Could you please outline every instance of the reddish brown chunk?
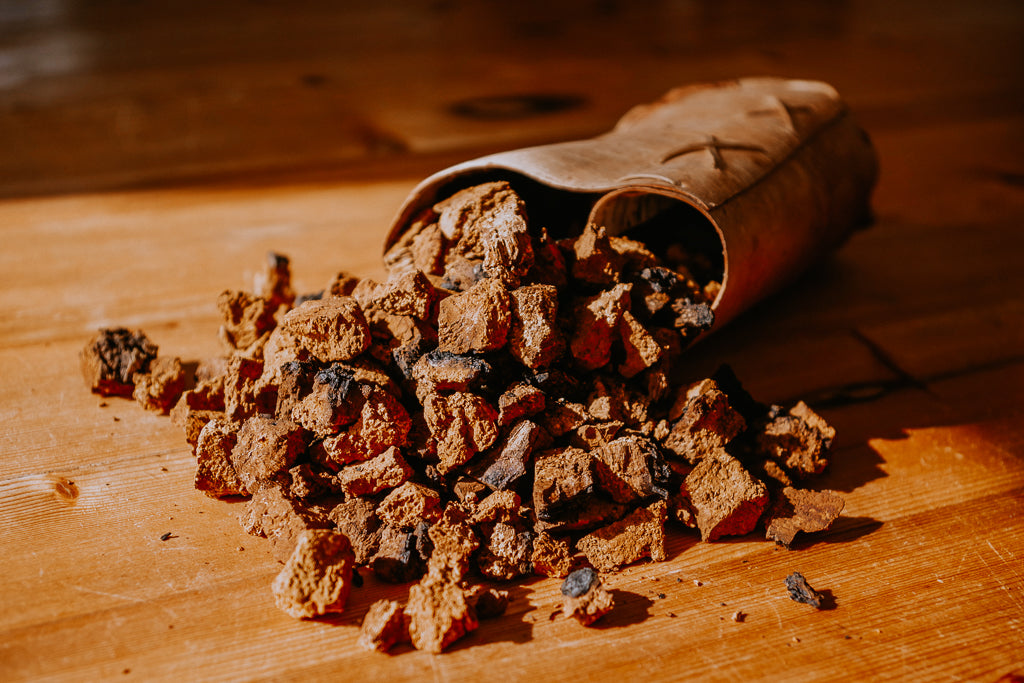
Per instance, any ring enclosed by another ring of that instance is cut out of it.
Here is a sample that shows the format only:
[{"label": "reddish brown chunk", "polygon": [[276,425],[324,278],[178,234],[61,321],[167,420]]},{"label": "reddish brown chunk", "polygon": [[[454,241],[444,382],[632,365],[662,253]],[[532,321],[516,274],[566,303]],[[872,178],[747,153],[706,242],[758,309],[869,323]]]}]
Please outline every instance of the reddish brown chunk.
[{"label": "reddish brown chunk", "polygon": [[832,491],[814,491],[785,487],[776,498],[766,514],[766,537],[788,548],[798,532],[815,532],[827,529],[843,510],[845,503],[842,497]]},{"label": "reddish brown chunk", "polygon": [[352,585],[353,554],[347,538],[342,534],[328,530],[307,530],[299,535],[293,552],[272,584],[272,588],[277,606],[295,618],[309,618],[343,611]]},{"label": "reddish brown chunk", "polygon": [[546,451],[538,454],[535,461],[533,498],[534,508],[538,517],[543,520],[553,519],[568,510],[583,507],[593,492],[595,485],[594,465],[592,456],[583,450],[572,448],[565,448]]},{"label": "reddish brown chunk", "polygon": [[222,419],[212,419],[202,428],[196,446],[197,467],[194,480],[195,488],[212,497],[220,497],[238,495],[248,495],[248,491],[238,476],[231,462],[231,454],[237,442],[238,424]]},{"label": "reddish brown chunk", "polygon": [[520,382],[512,385],[501,394],[498,401],[499,414],[498,421],[499,426],[505,426],[513,424],[523,417],[530,417],[544,410],[546,403],[545,395],[543,391],[525,382]]},{"label": "reddish brown chunk", "polygon": [[224,290],[218,298],[217,305],[223,320],[220,330],[221,339],[229,351],[245,351],[264,340],[276,325],[275,314],[277,307],[263,297],[245,292],[233,290]]},{"label": "reddish brown chunk", "polygon": [[647,329],[628,311],[624,311],[619,326],[619,332],[625,353],[625,360],[618,367],[619,373],[625,377],[631,378],[655,364],[662,358],[663,348]]},{"label": "reddish brown chunk", "polygon": [[557,325],[558,301],[558,289],[551,285],[532,285],[518,288],[512,291],[511,306],[512,319],[508,340],[508,351],[527,368],[535,369],[548,366],[561,356],[566,345]]},{"label": "reddish brown chunk", "polygon": [[410,481],[406,481],[388,494],[380,503],[377,509],[377,513],[386,524],[396,527],[410,529],[416,527],[420,522],[425,521],[429,523],[435,522],[440,516],[441,510],[441,503],[439,494],[434,490],[420,484]]},{"label": "reddish brown chunk", "polygon": [[306,301],[287,313],[281,321],[281,326],[296,337],[303,347],[319,360],[323,362],[344,361],[352,359],[364,351],[370,345],[371,337],[365,317],[355,300],[350,297],[330,297]]},{"label": "reddish brown chunk", "polygon": [[441,571],[430,571],[410,589],[408,602],[405,611],[409,621],[409,633],[413,646],[420,650],[439,654],[456,641],[478,627],[478,621],[465,590],[449,575]]},{"label": "reddish brown chunk", "polygon": [[357,564],[366,565],[378,551],[381,541],[381,521],[376,513],[376,504],[372,499],[364,498],[350,498],[332,509],[327,518],[350,540]]},{"label": "reddish brown chunk", "polygon": [[728,398],[712,380],[705,380],[681,395],[677,402],[681,406],[681,416],[673,424],[670,432],[663,442],[664,448],[692,464],[696,463],[722,447],[738,435],[746,426],[743,417],[730,406]]},{"label": "reddish brown chunk", "polygon": [[825,457],[835,437],[835,429],[803,402],[801,401],[784,415],[779,409],[773,410],[766,424],[756,437],[757,445],[761,452],[777,461],[798,477],[803,477],[821,473],[829,463]]},{"label": "reddish brown chunk", "polygon": [[399,602],[393,600],[381,599],[372,604],[364,617],[361,627],[358,643],[363,649],[387,652],[395,645],[409,640],[408,626],[403,607]]},{"label": "reddish brown chunk", "polygon": [[573,243],[574,260],[570,271],[574,278],[592,285],[609,286],[619,281],[622,272],[623,260],[620,254],[612,247],[604,228],[588,224],[582,233]]},{"label": "reddish brown chunk", "polygon": [[594,370],[607,364],[611,357],[612,346],[618,335],[618,327],[624,313],[630,306],[629,296],[631,285],[623,282],[611,289],[594,296],[580,300],[573,309],[574,330],[570,343],[570,351],[578,366],[584,370]]},{"label": "reddish brown chunk", "polygon": [[552,577],[566,577],[573,567],[572,551],[568,540],[552,536],[546,533],[538,533],[533,540],[531,559],[535,574]]},{"label": "reddish brown chunk", "polygon": [[386,489],[395,488],[407,480],[412,474],[412,469],[406,462],[397,447],[392,446],[379,455],[365,462],[348,465],[340,471],[339,476],[342,487],[347,496],[364,496],[376,494]]},{"label": "reddish brown chunk", "polygon": [[666,502],[658,500],[648,508],[639,508],[620,520],[589,534],[578,541],[577,547],[598,571],[613,571],[647,557],[655,561],[662,561],[666,560],[664,528],[667,514]]},{"label": "reddish brown chunk", "polygon": [[696,522],[704,541],[711,541],[726,535],[743,535],[753,530],[768,501],[768,493],[764,484],[749,474],[737,460],[720,449],[701,460],[685,479],[684,487],[696,512]]},{"label": "reddish brown chunk", "polygon": [[458,392],[445,396],[431,393],[423,403],[425,421],[436,444],[438,459],[438,471],[444,474],[456,467],[465,463],[479,451],[489,448],[496,440],[498,435],[496,411],[481,397],[465,392]]},{"label": "reddish brown chunk", "polygon": [[150,364],[148,371],[136,373],[133,378],[134,385],[133,396],[138,403],[148,410],[164,414],[168,414],[179,399],[184,389],[186,378],[186,373],[178,357],[157,357]]},{"label": "reddish brown chunk", "polygon": [[329,528],[329,522],[303,504],[292,496],[280,482],[273,482],[262,485],[255,490],[242,515],[240,520],[244,529],[249,533],[256,536],[264,536],[269,539],[274,557],[280,561],[284,561],[292,554],[298,535],[307,530]]},{"label": "reddish brown chunk", "polygon": [[527,473],[528,463],[534,450],[543,439],[542,430],[538,425],[527,420],[523,420],[510,430],[508,434],[496,447],[477,457],[467,470],[468,474],[493,489],[506,489],[516,485]]},{"label": "reddish brown chunk", "polygon": [[438,316],[439,350],[457,354],[493,351],[503,347],[506,343],[511,322],[510,304],[512,299],[507,289],[500,281],[493,279],[484,279],[474,285],[466,291],[448,297],[441,301]]},{"label": "reddish brown chunk", "polygon": [[270,480],[274,475],[291,467],[305,447],[300,426],[290,421],[257,416],[245,421],[238,433],[238,442],[231,454],[231,462],[242,484],[250,491],[256,490],[258,482]]},{"label": "reddish brown chunk", "polygon": [[638,435],[626,435],[590,452],[594,460],[597,485],[617,503],[632,504],[654,496],[664,499],[668,497],[668,484],[671,472],[657,446],[650,440]]}]

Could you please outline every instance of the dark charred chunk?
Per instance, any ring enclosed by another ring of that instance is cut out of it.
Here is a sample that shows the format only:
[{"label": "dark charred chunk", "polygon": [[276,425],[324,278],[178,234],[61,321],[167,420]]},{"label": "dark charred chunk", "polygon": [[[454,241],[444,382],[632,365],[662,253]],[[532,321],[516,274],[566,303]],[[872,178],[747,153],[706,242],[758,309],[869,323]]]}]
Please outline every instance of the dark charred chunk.
[{"label": "dark charred chunk", "polygon": [[599,575],[593,568],[585,567],[572,572],[566,578],[563,582],[560,589],[562,595],[573,598],[577,598],[587,593],[595,582],[599,582]]},{"label": "dark charred chunk", "polygon": [[690,336],[710,328],[714,322],[714,313],[710,305],[705,302],[694,302],[687,298],[681,298],[671,302],[671,309],[675,315],[673,324],[683,335]]},{"label": "dark charred chunk", "polygon": [[492,365],[481,357],[473,354],[457,354],[436,349],[422,355],[415,364],[412,370],[413,376],[416,380],[430,385],[437,391],[465,391],[475,389],[486,383],[492,372]]},{"label": "dark charred chunk", "polygon": [[794,572],[785,578],[785,584],[792,600],[809,605],[817,609],[821,609],[826,599],[826,595],[815,590],[808,584],[804,576],[798,572]]},{"label": "dark charred chunk", "polygon": [[384,527],[378,551],[370,562],[370,568],[380,579],[392,583],[402,583],[414,580],[421,576],[426,571],[426,564],[432,550],[426,523],[421,523],[414,531],[409,532],[393,527]]},{"label": "dark charred chunk", "polygon": [[92,392],[106,395],[131,396],[134,389],[133,375],[147,372],[152,361],[157,356],[158,348],[141,330],[131,330],[124,328],[100,329],[83,350],[80,357],[83,375]]},{"label": "dark charred chunk", "polygon": [[280,417],[286,417],[290,416],[292,408],[307,395],[311,392],[314,378],[320,367],[317,362],[293,360],[283,363],[280,367],[280,378],[277,396],[277,403],[275,413]]}]

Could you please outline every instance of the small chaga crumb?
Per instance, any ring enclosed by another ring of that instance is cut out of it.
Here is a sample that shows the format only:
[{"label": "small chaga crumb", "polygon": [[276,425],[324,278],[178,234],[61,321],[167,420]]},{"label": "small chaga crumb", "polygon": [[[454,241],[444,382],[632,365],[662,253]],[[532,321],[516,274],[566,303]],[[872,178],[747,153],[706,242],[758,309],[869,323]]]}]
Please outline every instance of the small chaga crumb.
[{"label": "small chaga crumb", "polygon": [[813,532],[826,530],[839,515],[845,506],[845,500],[833,491],[814,491],[785,487],[775,499],[766,516],[767,525],[766,538],[789,548],[798,531]]},{"label": "small chaga crumb", "polygon": [[573,618],[583,625],[588,626],[609,612],[614,607],[614,599],[611,593],[604,588],[596,570],[589,568],[581,568],[568,575],[561,587],[563,597],[562,613],[567,618]]},{"label": "small chaga crumb", "polygon": [[259,416],[247,419],[238,432],[238,441],[231,455],[231,462],[242,484],[250,491],[257,489],[257,483],[269,480],[276,474],[292,467],[305,447],[300,426],[294,422]]},{"label": "small chaga crumb", "polygon": [[824,457],[830,448],[835,437],[835,429],[802,401],[786,413],[782,413],[781,409],[774,408],[769,415],[768,422],[757,435],[756,442],[761,453],[776,460],[795,475],[801,477],[821,473],[828,464],[828,460]]},{"label": "small chaga crumb", "polygon": [[328,530],[307,530],[299,535],[293,552],[271,586],[277,606],[295,618],[309,618],[342,611],[352,586],[352,575],[354,556],[347,538],[342,534]]},{"label": "small chaga crumb", "polygon": [[440,495],[434,490],[420,484],[410,481],[406,481],[388,494],[381,502],[377,508],[377,514],[385,524],[400,528],[414,528],[422,521],[433,523],[440,517],[441,509]]},{"label": "small chaga crumb", "polygon": [[267,300],[262,297],[241,291],[226,290],[218,297],[217,306],[222,315],[223,321],[220,331],[221,340],[229,351],[245,351],[256,345],[275,328],[276,322],[274,315],[277,309]]},{"label": "small chaga crumb", "polygon": [[296,294],[292,287],[291,280],[290,259],[286,256],[272,251],[267,253],[264,269],[254,279],[254,292],[267,301],[270,308],[276,311],[282,306],[290,307],[296,299]]},{"label": "small chaga crumb", "polygon": [[186,378],[186,374],[179,358],[175,357],[156,357],[150,364],[148,371],[136,373],[133,378],[134,387],[133,396],[142,407],[148,410],[164,414],[168,414],[179,399],[184,389]]},{"label": "small chaga crumb", "polygon": [[367,461],[346,466],[340,471],[339,476],[342,488],[347,496],[364,496],[376,494],[386,489],[394,488],[405,482],[412,474],[412,468],[408,465],[397,447],[392,446],[380,454]]},{"label": "small chaga crumb", "polygon": [[785,583],[786,587],[792,600],[798,602],[810,605],[816,609],[821,609],[826,596],[813,589],[807,582],[803,575],[798,572],[794,572],[785,578]]},{"label": "small chaga crumb", "polygon": [[239,495],[248,495],[248,491],[239,478],[229,457],[237,442],[238,424],[222,419],[212,419],[202,428],[196,446],[197,467],[194,480],[195,488],[212,497],[219,497]]},{"label": "small chaga crumb", "polygon": [[439,307],[438,324],[439,350],[455,354],[494,351],[505,346],[511,324],[511,296],[503,284],[496,279],[484,279],[474,285],[466,291],[448,297],[442,300]]},{"label": "small chaga crumb", "polygon": [[569,574],[573,566],[572,551],[568,539],[555,537],[545,533],[539,533],[534,538],[531,558],[535,574],[552,577],[564,577]]},{"label": "small chaga crumb", "polygon": [[667,515],[667,507],[665,501],[658,501],[647,508],[639,508],[617,522],[597,530],[578,540],[577,546],[595,568],[601,571],[613,571],[649,556],[653,561],[662,561],[666,560],[664,528]]},{"label": "small chaga crumb", "polygon": [[518,288],[512,291],[511,307],[512,319],[508,340],[508,352],[528,368],[535,369],[548,366],[559,358],[564,350],[565,344],[557,324],[558,302],[558,289],[551,285],[532,285]]},{"label": "small chaga crumb", "polygon": [[732,621],[737,623],[741,623],[745,622],[747,614],[740,610],[736,610],[731,616]]},{"label": "small chaga crumb", "polygon": [[385,599],[381,599],[372,604],[363,619],[358,643],[363,649],[387,652],[395,645],[409,640],[408,628],[403,607],[399,602]]},{"label": "small chaga crumb", "polygon": [[456,392],[449,395],[430,394],[423,403],[425,421],[436,444],[438,461],[437,470],[443,474],[465,463],[477,453],[492,446],[498,437],[497,413],[484,398],[467,392]]},{"label": "small chaga crumb", "polygon": [[440,653],[456,641],[478,627],[478,620],[465,591],[454,577],[443,571],[432,570],[410,589],[408,602],[405,611],[409,621],[409,633],[413,647],[427,652]]},{"label": "small chaga crumb", "polygon": [[376,505],[373,500],[366,498],[351,498],[334,507],[328,515],[328,519],[350,540],[357,564],[366,565],[378,551],[381,543],[381,521],[375,510]]},{"label": "small chaga crumb", "polygon": [[477,568],[485,577],[502,580],[508,580],[532,573],[533,568],[531,560],[533,533],[530,528],[529,511],[522,507],[520,497],[513,491],[498,491],[485,498],[478,506],[471,520],[483,537],[476,559]]},{"label": "small chaga crumb", "polygon": [[486,619],[495,618],[504,614],[508,607],[510,600],[509,592],[479,585],[470,587],[467,597],[476,614],[478,619]]},{"label": "small chaga crumb", "polygon": [[584,370],[594,370],[605,365],[610,361],[613,343],[618,336],[618,327],[624,312],[629,309],[631,284],[622,282],[611,289],[591,297],[580,300],[573,310],[574,330],[569,346],[572,355],[579,367]]},{"label": "small chaga crumb", "polygon": [[725,445],[745,429],[746,424],[742,416],[730,406],[728,398],[712,380],[705,380],[679,395],[670,416],[676,411],[681,412],[679,419],[675,421],[663,444],[668,451],[692,464],[697,462]]},{"label": "small chaga crumb", "polygon": [[148,339],[143,331],[123,328],[100,329],[80,353],[80,363],[83,376],[91,391],[106,396],[133,396],[135,374],[147,372],[152,361],[157,357],[158,347]]},{"label": "small chaga crumb", "polygon": [[499,415],[498,420],[499,426],[506,426],[514,423],[524,417],[530,417],[544,410],[546,403],[545,395],[543,391],[525,382],[520,382],[512,385],[501,394],[498,400]]},{"label": "small chaga crumb", "polygon": [[740,462],[723,451],[718,451],[700,461],[685,479],[684,486],[696,515],[696,522],[703,540],[712,541],[724,535],[743,535],[754,529],[768,501],[767,487],[745,470]]},{"label": "small chaga crumb", "polygon": [[343,361],[350,360],[366,350],[371,341],[370,331],[364,315],[356,301],[350,297],[332,297],[307,301],[288,312],[281,321],[281,326],[297,338],[304,348],[322,362]]},{"label": "small chaga crumb", "polygon": [[422,523],[411,531],[391,526],[382,526],[378,550],[367,564],[377,577],[390,583],[403,583],[417,579],[423,575],[427,567],[427,562],[431,555],[432,545],[426,524]]}]

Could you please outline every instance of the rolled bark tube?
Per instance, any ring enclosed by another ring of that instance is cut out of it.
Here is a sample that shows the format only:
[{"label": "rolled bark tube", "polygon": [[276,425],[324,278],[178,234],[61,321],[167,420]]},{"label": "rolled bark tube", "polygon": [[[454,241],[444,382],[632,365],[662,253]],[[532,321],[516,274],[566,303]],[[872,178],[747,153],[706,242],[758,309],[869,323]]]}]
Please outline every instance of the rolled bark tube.
[{"label": "rolled bark tube", "polygon": [[721,242],[722,286],[713,304],[715,329],[788,282],[870,219],[870,195],[877,178],[877,160],[868,136],[855,123],[834,88],[822,82],[751,77],[735,81],[677,88],[653,103],[632,108],[611,131],[595,138],[507,151],[459,164],[427,178],[413,190],[399,211],[386,241],[385,252],[396,244],[419,213],[462,188],[503,178],[516,188],[528,185],[527,208],[533,230],[535,204],[559,208],[560,219],[581,227],[588,222],[604,227],[610,234],[621,234],[660,218],[659,229],[681,232],[712,229]]}]

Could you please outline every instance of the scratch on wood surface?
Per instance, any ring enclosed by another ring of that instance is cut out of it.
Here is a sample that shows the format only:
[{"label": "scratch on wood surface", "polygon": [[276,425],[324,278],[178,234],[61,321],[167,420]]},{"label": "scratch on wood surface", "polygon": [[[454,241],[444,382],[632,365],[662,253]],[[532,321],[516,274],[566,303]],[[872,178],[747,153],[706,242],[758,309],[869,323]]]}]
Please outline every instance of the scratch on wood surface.
[{"label": "scratch on wood surface", "polygon": [[176,613],[166,607],[154,604],[152,600],[135,597],[118,593],[97,590],[73,584],[62,583],[64,585],[80,592],[118,599],[142,605],[148,605],[156,607],[172,618],[177,618]]}]

